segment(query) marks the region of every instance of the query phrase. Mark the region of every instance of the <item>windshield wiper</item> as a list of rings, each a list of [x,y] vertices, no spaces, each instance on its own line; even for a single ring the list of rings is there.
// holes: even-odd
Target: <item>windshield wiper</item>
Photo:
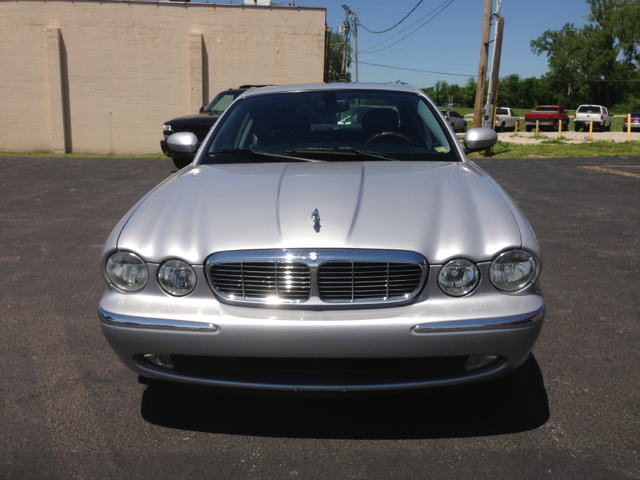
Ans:
[[[303,148],[286,151],[288,155],[301,155],[322,156],[339,156],[337,155],[356,157],[365,157],[388,161],[395,161],[396,159],[387,155],[368,151],[360,150],[350,147],[340,147],[336,148]]]
[[[287,161],[291,160],[300,161],[313,162],[313,160],[302,158],[296,158],[284,155],[276,154],[272,154],[260,151],[257,151],[250,148],[223,148],[208,154],[211,156],[216,155],[237,157],[254,159],[277,160],[283,160]]]

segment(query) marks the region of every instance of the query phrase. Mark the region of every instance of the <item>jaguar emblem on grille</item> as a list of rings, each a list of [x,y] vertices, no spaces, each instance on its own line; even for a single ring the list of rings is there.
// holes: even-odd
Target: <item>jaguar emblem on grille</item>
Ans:
[[[315,252],[310,252],[309,256],[310,260],[314,261],[315,262],[318,258],[318,254]]]
[[[318,209],[316,208],[312,214],[311,216],[311,220],[312,220],[314,224],[313,228],[317,233],[319,232],[321,227],[320,222],[320,215]]]

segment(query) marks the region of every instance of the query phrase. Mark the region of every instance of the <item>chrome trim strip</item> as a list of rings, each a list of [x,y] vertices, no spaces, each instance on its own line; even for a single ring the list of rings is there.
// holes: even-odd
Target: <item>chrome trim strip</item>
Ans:
[[[107,325],[123,327],[157,329],[187,331],[209,332],[211,333],[216,332],[220,329],[214,324],[188,321],[139,317],[128,316],[115,314],[106,311],[99,307],[98,310],[98,315],[101,322]]]
[[[205,262],[206,279],[216,298],[222,302],[233,305],[272,307],[282,306],[303,308],[316,307],[333,307],[350,305],[354,307],[361,307],[369,305],[377,305],[382,306],[404,304],[413,301],[423,288],[428,277],[428,264],[425,258],[417,252],[398,250],[352,249],[297,249],[245,250],[220,252],[210,255]],[[318,267],[323,264],[337,261],[395,262],[419,264],[422,270],[422,275],[418,288],[407,298],[400,298],[389,300],[372,300],[366,299],[350,301],[324,301],[319,297],[318,288]],[[216,263],[233,262],[257,262],[279,261],[303,263],[309,266],[311,283],[310,296],[305,300],[292,300],[282,299],[278,301],[257,299],[232,299],[217,290],[212,283],[210,270],[212,265]]]
[[[457,321],[437,322],[418,325],[412,328],[413,332],[418,334],[429,333],[442,333],[461,332],[481,330],[528,327],[542,322],[545,315],[545,307],[544,305],[538,310],[528,314],[506,317],[471,320]]]

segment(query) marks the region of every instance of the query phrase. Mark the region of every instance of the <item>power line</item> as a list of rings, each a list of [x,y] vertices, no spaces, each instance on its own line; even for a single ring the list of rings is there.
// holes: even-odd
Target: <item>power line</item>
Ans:
[[[426,25],[440,14],[456,0],[451,0],[446,4],[441,4],[441,9],[425,22],[417,28],[399,40],[387,46],[381,48],[377,50],[364,52],[362,53],[375,53],[389,48],[399,43],[410,36],[417,31]],[[434,11],[440,8],[438,6]],[[375,47],[369,47],[374,49]]]
[[[379,31],[373,31],[364,26],[361,21],[359,21],[359,25],[363,27],[366,30],[371,33],[378,34],[387,32],[391,30],[399,25],[411,15],[418,7],[423,1],[424,0],[420,0],[408,14],[401,20],[397,23],[391,27],[385,30]]]
[[[412,24],[384,40],[378,43],[368,47],[369,50],[383,44],[407,31],[416,25],[436,11],[442,6],[449,0],[445,0],[442,4],[437,7],[429,12],[425,15]],[[364,53],[369,53],[365,51]]]
[[[457,76],[470,77],[475,77],[475,74],[463,74],[443,72],[434,71],[408,68],[365,62],[360,61],[360,63],[368,65],[381,67],[393,69],[402,70],[412,71],[426,73],[431,73],[443,75]],[[586,79],[586,81],[600,82],[640,82],[640,80],[628,79],[630,80],[610,80],[598,79],[592,80]]]
[[[432,73],[444,75],[458,76],[469,77],[474,77],[474,74],[462,74],[442,72],[433,71],[409,68],[392,66],[373,63],[365,62],[359,62],[363,64],[381,67],[402,70],[414,71],[417,72]]]
[[[368,54],[381,56],[399,59],[403,59],[408,60],[426,63],[432,63],[450,65],[463,66],[472,67],[476,67],[476,65],[467,64],[463,64],[448,62],[441,62],[416,58],[407,57],[395,55],[384,54],[380,53],[366,52],[359,52],[359,54]],[[534,70],[539,71],[548,69],[542,68],[518,67],[508,67],[510,68],[503,67],[503,69],[510,70]]]

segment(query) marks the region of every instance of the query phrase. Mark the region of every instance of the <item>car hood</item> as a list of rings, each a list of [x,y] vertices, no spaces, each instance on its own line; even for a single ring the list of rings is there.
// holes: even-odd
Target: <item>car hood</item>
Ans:
[[[197,113],[199,114],[194,114],[177,117],[169,121],[165,122],[165,124],[177,125],[192,124],[200,124],[213,125],[222,114],[201,113]]]
[[[344,248],[405,250],[419,252],[432,264],[440,264],[451,258],[462,256],[478,262],[491,260],[500,250],[521,247],[521,234],[513,213],[498,187],[484,172],[467,163],[405,162],[390,162],[234,164],[190,167],[178,173],[159,187],[143,201],[124,227],[118,239],[117,248],[136,252],[149,262],[156,263],[168,258],[180,258],[192,264],[202,264],[211,253],[234,250],[290,248]],[[316,231],[311,216],[317,208],[320,218],[320,230]]]

